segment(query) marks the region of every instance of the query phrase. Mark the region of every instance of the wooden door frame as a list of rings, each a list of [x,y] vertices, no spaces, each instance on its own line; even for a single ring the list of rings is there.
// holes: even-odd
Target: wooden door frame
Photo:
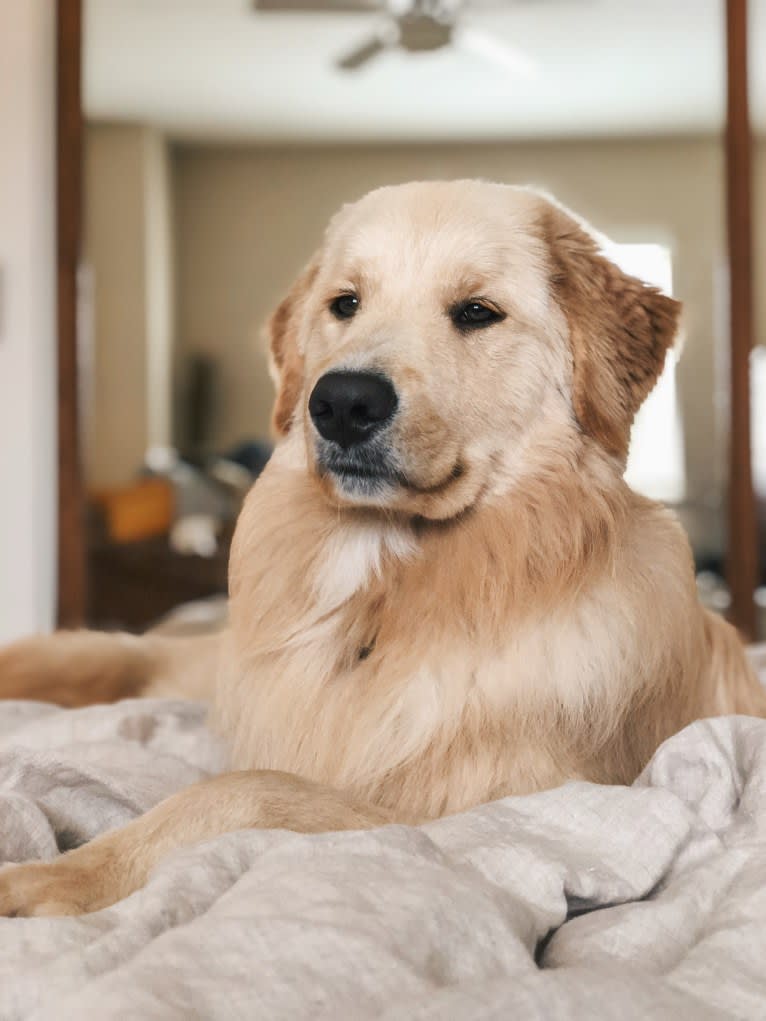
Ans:
[[[725,142],[726,150],[726,195],[729,283],[730,376],[729,385],[729,467],[727,501],[728,519],[728,536],[726,552],[727,579],[731,595],[730,618],[746,638],[753,639],[756,634],[756,609],[754,597],[759,578],[759,548],[756,505],[752,477],[750,395],[750,355],[754,345],[753,267],[752,248],[752,134],[749,115],[748,88],[748,0],[726,0],[727,113]]]
[[[82,45],[82,0],[57,0],[56,9],[56,230],[58,375],[57,396],[58,456],[58,503],[57,622],[60,627],[79,627],[85,623],[86,593],[85,507],[80,450],[80,440],[77,312],[78,298],[77,280],[82,232],[82,163],[83,121],[81,87]]]
[[[82,173],[83,120],[81,85],[82,51],[82,0],[57,0],[56,51],[56,172],[58,376],[58,626],[75,627],[84,624],[86,612],[86,564],[85,511],[79,421],[77,337],[77,279],[82,231]],[[732,596],[730,618],[748,639],[754,637],[756,627],[754,593],[758,577],[758,540],[751,464],[749,358],[754,343],[753,304],[751,161],[752,144],[748,105],[747,30],[747,0],[726,0],[727,100],[726,143],[726,183],[730,294],[730,414],[728,508],[727,578]]]

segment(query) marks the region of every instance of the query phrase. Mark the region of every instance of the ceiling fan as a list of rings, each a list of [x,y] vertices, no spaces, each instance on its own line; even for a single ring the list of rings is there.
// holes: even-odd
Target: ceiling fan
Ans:
[[[336,60],[336,65],[344,71],[356,71],[384,52],[397,49],[413,55],[452,47],[467,52],[521,77],[532,77],[539,71],[536,62],[519,50],[498,40],[490,34],[464,24],[463,10],[508,9],[509,0],[253,0],[255,10],[274,13],[379,13],[384,18],[374,32]],[[515,5],[524,0],[510,0]]]

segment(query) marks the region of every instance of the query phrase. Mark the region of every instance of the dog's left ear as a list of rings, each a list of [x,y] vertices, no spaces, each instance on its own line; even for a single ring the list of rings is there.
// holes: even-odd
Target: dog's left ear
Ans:
[[[279,438],[289,432],[303,385],[304,365],[303,355],[298,342],[298,336],[304,313],[306,299],[317,276],[320,262],[319,253],[316,253],[293,284],[288,293],[268,320],[265,332],[269,346],[269,369],[277,391],[272,416],[272,429]]]
[[[551,282],[554,294],[567,318],[574,367],[573,400],[575,414],[582,429],[612,454],[626,459],[634,416],[656,382],[678,329],[681,305],[660,291],[625,273],[600,253],[597,243],[578,222],[563,209],[547,203],[543,213],[543,232],[551,254]]]

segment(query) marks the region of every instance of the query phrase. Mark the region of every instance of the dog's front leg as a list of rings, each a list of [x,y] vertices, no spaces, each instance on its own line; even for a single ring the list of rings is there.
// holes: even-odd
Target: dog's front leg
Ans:
[[[376,827],[392,821],[392,815],[383,809],[359,803],[346,794],[283,772],[256,771],[230,773],[195,785],[171,797],[126,826],[106,833],[51,863],[32,863],[0,869],[0,915],[75,915],[95,911],[112,904],[143,886],[154,866],[175,849],[242,828],[281,828],[308,833]]]

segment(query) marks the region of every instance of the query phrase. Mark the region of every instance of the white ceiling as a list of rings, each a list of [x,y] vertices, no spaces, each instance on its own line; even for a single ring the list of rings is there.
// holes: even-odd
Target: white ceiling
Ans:
[[[247,0],[86,0],[84,97],[87,116],[94,119],[126,119],[155,124],[178,137],[247,139],[273,141],[489,139],[719,131],[724,120],[723,0],[507,0],[492,10],[465,11],[465,23],[521,50],[538,67],[535,75],[511,74],[471,54],[446,51],[425,55],[387,54],[356,74],[335,69],[334,58],[350,49],[380,21],[373,15],[336,14],[280,15],[253,12]],[[759,130],[766,130],[766,60],[755,58],[766,53],[766,0],[751,0],[751,87],[753,118]]]

